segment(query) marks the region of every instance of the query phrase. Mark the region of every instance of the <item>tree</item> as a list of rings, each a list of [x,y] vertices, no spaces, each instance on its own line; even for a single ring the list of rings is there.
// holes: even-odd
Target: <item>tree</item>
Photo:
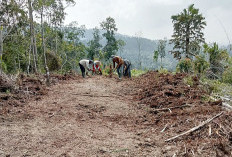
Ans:
[[[163,66],[162,61],[164,57],[165,59],[166,53],[166,46],[167,40],[165,39],[163,40],[159,40],[158,46],[158,50],[154,51],[154,57],[153,57],[156,62],[158,60],[158,56],[160,56],[161,62],[161,68],[163,68]]]
[[[92,40],[88,42],[88,46],[89,46],[87,50],[88,52],[88,53],[87,57],[93,60],[95,56],[96,57],[100,58],[100,57],[99,53],[102,46],[100,43],[101,38],[100,36],[100,32],[98,28],[95,28],[93,34],[93,38]]]
[[[24,9],[24,1],[17,0],[11,1],[3,0],[0,4],[0,46],[0,74],[2,71],[2,65],[4,64],[3,59],[3,54],[4,48],[3,50],[4,45],[4,41],[8,39],[9,39],[10,35],[12,40],[15,38],[11,35],[15,35],[22,26],[24,25],[27,20],[26,13]]]
[[[184,11],[177,15],[173,15],[171,18],[173,23],[174,31],[172,38],[170,42],[174,44],[174,48],[172,52],[174,55],[174,57],[180,60],[183,54],[184,54],[186,58],[191,58],[199,53],[201,43],[204,43],[205,40],[203,31],[202,31],[206,25],[205,18],[199,13],[199,9],[194,8],[194,4],[193,4],[188,7],[189,8],[182,10]]]
[[[204,52],[208,54],[209,56],[210,69],[213,73],[213,78],[221,78],[223,71],[224,73],[224,68],[225,62],[229,57],[229,55],[227,51],[222,49],[219,49],[218,45],[215,43],[211,46],[210,46],[206,44],[204,46]]]
[[[107,42],[103,49],[104,52],[106,52],[105,55],[105,59],[107,60],[112,56],[110,55],[115,55],[118,50],[118,45],[117,41],[115,37],[115,33],[117,30],[116,26],[115,21],[113,18],[109,17],[105,19],[107,20],[102,22],[101,21],[100,25],[102,29],[106,31],[106,32],[102,35],[106,38]]]
[[[64,67],[66,70],[77,69],[78,63],[79,60],[85,56],[86,56],[86,48],[84,44],[80,42],[80,38],[83,37],[84,37],[85,27],[86,26],[81,26],[79,27],[77,22],[71,22],[68,26],[64,27],[64,30],[63,30],[65,41],[63,41],[64,52],[65,58],[62,68]]]

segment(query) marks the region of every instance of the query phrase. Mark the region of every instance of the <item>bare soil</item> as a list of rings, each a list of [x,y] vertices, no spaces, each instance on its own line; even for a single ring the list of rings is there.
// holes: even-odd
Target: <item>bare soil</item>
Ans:
[[[187,74],[169,75],[161,75],[155,72],[151,72],[138,78],[119,81],[116,77],[110,78],[99,76],[83,78],[70,75],[62,76],[53,76],[53,85],[49,88],[44,86],[42,78],[38,79],[32,79],[23,77],[20,82],[19,90],[10,96],[6,94],[1,98],[0,115],[0,156],[16,157],[27,156],[44,156],[71,157],[82,156],[80,157],[99,156],[165,156],[232,156],[232,113],[226,110],[221,107],[221,102],[207,102],[202,99],[208,96],[200,87],[196,77],[193,88],[183,84],[183,79]],[[209,118],[214,116],[223,110],[224,114],[208,125],[197,131],[169,142],[165,142],[166,139],[188,130]],[[192,107],[180,108],[159,112],[154,112],[154,109],[169,108],[184,104],[188,104]],[[209,128],[211,128],[211,135],[209,135]]]

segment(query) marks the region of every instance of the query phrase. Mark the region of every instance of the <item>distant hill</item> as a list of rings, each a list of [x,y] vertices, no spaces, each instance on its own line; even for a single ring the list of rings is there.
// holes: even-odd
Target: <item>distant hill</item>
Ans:
[[[142,68],[145,69],[154,70],[160,68],[160,58],[156,64],[153,59],[154,50],[157,49],[158,41],[159,40],[152,40],[144,38],[141,38],[141,46],[142,64]],[[139,57],[138,46],[137,41],[135,37],[120,34],[116,33],[116,38],[119,39],[123,40],[126,44],[122,52],[121,52],[121,56],[128,59],[132,62],[133,68],[138,68],[139,66],[139,62],[138,55]],[[169,70],[175,70],[177,62],[177,60],[173,58],[172,54],[169,53],[170,50],[172,50],[173,45],[168,44],[166,47],[166,56],[163,60],[163,67],[168,69]],[[87,44],[93,37],[93,29],[87,29],[85,33],[85,37],[80,40],[85,44]],[[106,40],[102,37],[101,44],[104,45],[106,44]],[[100,33],[103,34],[103,32],[101,29]],[[119,51],[117,55],[120,55]]]

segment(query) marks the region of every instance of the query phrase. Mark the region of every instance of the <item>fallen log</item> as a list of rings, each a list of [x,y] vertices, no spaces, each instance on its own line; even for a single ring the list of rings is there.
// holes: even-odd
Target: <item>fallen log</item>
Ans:
[[[195,131],[201,128],[212,121],[213,120],[218,117],[222,115],[224,113],[222,112],[218,114],[213,117],[212,118],[207,120],[199,125],[187,131],[175,136],[170,138],[164,141],[167,142],[171,141],[177,138],[187,134]]]

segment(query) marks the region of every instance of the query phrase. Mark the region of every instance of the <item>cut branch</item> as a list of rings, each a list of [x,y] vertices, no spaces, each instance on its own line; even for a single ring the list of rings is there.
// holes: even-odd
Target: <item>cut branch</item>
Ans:
[[[204,126],[209,123],[216,118],[222,115],[224,113],[222,112],[218,114],[210,119],[209,119],[197,126],[187,131],[175,136],[170,138],[164,141],[167,142],[172,141],[173,140],[184,135],[188,134],[197,130],[203,127]]]
[[[177,106],[172,107],[168,108],[154,109],[151,110],[151,112],[155,112],[153,113],[164,111],[170,111],[172,109],[181,108],[188,107],[192,107],[190,105],[186,104],[185,105]]]
[[[106,95],[97,95],[83,94],[72,94],[75,95],[83,96],[94,97],[112,97],[114,96]]]

